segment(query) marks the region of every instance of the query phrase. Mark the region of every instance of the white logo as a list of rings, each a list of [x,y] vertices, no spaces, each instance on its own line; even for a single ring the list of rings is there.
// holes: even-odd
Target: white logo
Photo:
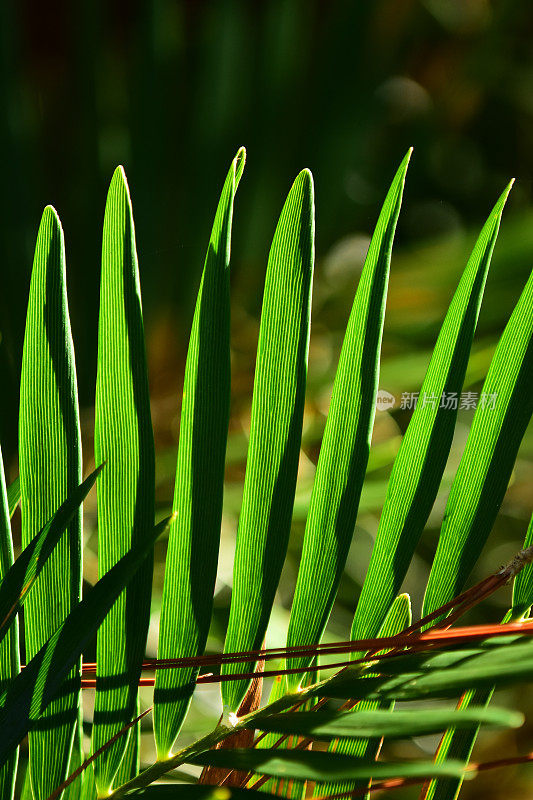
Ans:
[[[389,410],[393,408],[395,404],[395,399],[394,395],[387,391],[380,388],[377,393],[376,402],[376,406],[377,410],[384,411]]]

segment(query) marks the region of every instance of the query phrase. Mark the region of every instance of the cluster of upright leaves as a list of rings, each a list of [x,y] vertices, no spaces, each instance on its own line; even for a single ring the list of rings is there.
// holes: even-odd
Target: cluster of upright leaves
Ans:
[[[81,452],[74,359],[66,296],[63,232],[54,209],[44,210],[35,250],[22,369],[20,429],[20,490],[24,550],[14,564],[9,518],[19,500],[19,485],[6,488],[0,459],[0,794],[12,799],[19,742],[30,733],[26,797],[45,800],[83,760],[79,659],[97,631],[97,678],[91,751],[102,751],[63,797],[87,800],[140,788],[140,797],[180,796],[179,787],[146,786],[176,763],[170,753],[187,713],[198,673],[197,667],[158,670],[154,695],[154,730],[159,763],[139,777],[139,724],[117,737],[138,711],[137,689],[149,623],[152,546],[168,522],[154,527],[154,457],[138,268],[131,203],[124,171],[118,167],[111,181],[104,218],[95,431],[96,470],[81,484]],[[494,687],[528,676],[533,665],[533,644],[519,640],[506,646],[498,642],[448,653],[400,655],[387,661],[387,670],[356,668],[305,690],[301,675],[311,657],[289,658],[297,673],[275,684],[270,707],[236,719],[250,681],[227,678],[242,671],[242,664],[227,662],[222,668],[223,736],[230,713],[242,728],[266,733],[260,747],[209,749],[208,745],[189,748],[182,761],[282,778],[265,786],[283,797],[302,798],[306,780],[316,781],[315,794],[367,789],[370,780],[389,777],[429,778],[424,797],[452,800],[459,791],[479,725],[519,726],[521,715],[487,707]],[[225,651],[258,650],[263,642],[286,553],[295,494],[305,395],[314,257],[314,201],[312,175],[305,169],[294,181],[276,228],[268,261],[257,356],[245,485],[237,538],[233,590]],[[195,310],[185,371],[174,498],[165,571],[158,658],[176,659],[203,654],[210,623],[219,546],[230,391],[230,320],[229,271],[234,198],[244,168],[245,152],[241,148],[231,164],[216,212]],[[312,492],[287,640],[289,647],[319,642],[332,608],[354,530],[372,434],[391,253],[411,151],[394,178],[376,226],[348,322]],[[441,398],[460,393],[508,188],[499,199],[477,241],[443,323],[414,412],[393,468],[372,557],[352,625],[352,638],[395,634],[410,624],[410,598],[397,595],[438,490],[454,432],[456,408],[443,406]],[[533,276],[517,305],[495,353],[482,393],[492,401],[478,407],[448,503],[423,606],[427,614],[460,591],[481,551],[503,497],[533,403],[527,382],[533,366]],[[81,603],[81,504],[97,477],[99,581]],[[376,762],[382,740],[445,731],[436,760],[391,764]],[[393,711],[396,701],[456,696],[469,687],[457,710]],[[533,601],[533,568],[528,567],[516,581],[509,619],[523,618]],[[280,735],[329,742],[327,753],[274,745]],[[27,665],[20,673],[16,615],[24,603]],[[331,697],[358,703],[354,709],[309,711],[310,702]],[[309,703],[292,714],[283,713],[301,695]],[[202,798],[216,797],[208,787],[198,785],[193,793]],[[259,796],[249,785],[246,798]]]

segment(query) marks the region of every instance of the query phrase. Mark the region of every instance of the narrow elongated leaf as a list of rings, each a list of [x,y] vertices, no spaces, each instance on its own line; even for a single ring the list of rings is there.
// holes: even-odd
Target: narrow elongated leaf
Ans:
[[[170,658],[199,655],[204,650],[210,623],[218,557],[222,509],[225,455],[229,415],[230,385],[230,322],[229,271],[234,197],[244,168],[245,152],[241,147],[232,163],[223,187],[213,226],[195,310],[186,364],[173,507],[178,515],[170,530],[161,613],[158,658]],[[197,668],[158,671],[154,694],[154,729],[158,756],[163,758],[168,756],[186,714],[195,684]]]
[[[0,582],[0,640],[5,636],[21,606],[24,602],[58,542],[74,516],[78,512],[83,501],[94,484],[101,467],[91,474],[81,485],[71,492],[65,501],[51,519],[23,551],[2,578]]]
[[[122,167],[118,167],[113,176],[107,198],[103,233],[95,420],[95,457],[97,462],[106,462],[106,468],[98,484],[98,567],[100,576],[104,575],[132,545],[151,530],[154,519],[154,448],[148,389],[140,290],[132,210],[127,181]],[[92,740],[93,753],[132,719],[137,697],[137,685],[144,653],[150,613],[152,563],[149,557],[134,581],[114,606],[97,634],[97,682]],[[107,794],[120,764],[127,742],[122,737],[93,763],[98,793]]]
[[[368,252],[352,308],[339,361],[308,512],[301,560],[288,630],[287,645],[294,646],[320,640],[332,607],[353,534],[363,482],[368,460],[378,384],[380,355],[392,246],[402,200],[406,173],[411,153],[410,149],[400,166],[385,200]],[[290,667],[308,664],[309,659],[290,659]],[[289,685],[294,687],[301,677],[295,674],[289,678]]]
[[[332,741],[328,747],[328,751],[352,756],[356,758],[377,759],[382,741],[381,734],[374,739],[359,737]],[[402,594],[395,599],[387,615],[378,635],[383,637],[397,634],[406,628],[411,624],[412,615],[410,598],[408,594]],[[317,796],[325,794],[336,794],[364,788],[363,782],[346,782],[338,781],[334,783],[324,784],[316,783],[313,796]],[[358,715],[363,712],[386,709],[390,714],[394,707],[394,702],[389,701],[382,703],[375,700],[361,700],[351,713]]]
[[[225,646],[226,651],[258,649],[263,641],[286,552],[290,530],[299,456],[306,381],[314,255],[314,191],[311,173],[305,169],[296,178],[283,208],[274,236],[268,262],[257,355],[248,453],[242,506],[237,537],[231,607]],[[236,712],[249,685],[243,680],[222,683],[222,698],[225,709]],[[239,672],[239,664],[224,666],[224,674]]]
[[[43,712],[53,700],[70,670],[92,638],[120,594],[152,551],[155,541],[168,527],[169,520],[165,520],[149,531],[101,578],[78,605],[73,608],[65,620],[10,685],[0,698],[0,727],[2,734],[0,741],[0,766],[5,763],[11,752],[31,728],[36,725]]]
[[[23,547],[27,546],[81,481],[81,446],[74,355],[67,304],[63,231],[55,210],[48,205],[43,213],[38,233],[31,279],[21,373],[19,433],[20,479]],[[74,513],[66,535],[62,537],[44,566],[25,605],[25,636],[27,659],[31,660],[81,598],[81,505]],[[66,778],[76,722],[79,693],[78,668],[74,668],[64,689],[47,710],[43,719],[34,726],[29,738],[29,771],[35,800],[47,797],[55,786]]]
[[[315,751],[266,749],[209,750],[194,758],[190,763],[254,771],[259,773],[304,781],[324,781],[334,775],[341,780],[373,778],[377,780],[395,777],[422,777],[436,775],[459,776],[463,770],[462,764],[450,761],[439,765],[426,761],[405,761],[397,763],[380,763],[355,759],[350,756]]]
[[[14,558],[9,513],[8,498],[6,489],[2,453],[0,448],[0,578],[3,582],[13,566]],[[6,689],[10,682],[20,671],[19,643],[17,622],[13,620],[0,644],[0,694]],[[4,765],[0,769],[0,796],[5,800],[13,800],[18,759],[18,748],[14,748]]]
[[[7,499],[9,511],[9,517],[12,517],[20,501],[20,477],[17,477],[13,482],[7,489]]]
[[[457,404],[447,407],[450,396],[460,394],[477,321],[489,266],[499,228],[502,213],[511,185],[509,185],[498,200],[477,241],[446,315],[420,393],[420,397],[395,460],[369,566],[358,604],[353,632],[356,639],[375,635],[400,587],[437,494],[450,449],[457,415]]]
[[[391,712],[387,710],[380,710],[337,712],[312,711],[277,714],[262,717],[252,723],[257,728],[264,731],[292,734],[326,741],[336,738],[351,738],[355,737],[400,739],[436,733],[451,725],[459,729],[470,728],[474,725],[481,724],[503,727],[521,727],[524,718],[522,714],[504,709],[481,708],[468,708],[462,711],[453,709],[424,710]]]
[[[424,599],[423,614],[430,613],[460,593],[487,539],[506,491],[518,448],[533,412],[533,393],[531,389],[531,376],[533,372],[533,277],[532,273],[504,331],[492,360],[482,391],[487,401],[477,406],[467,441],[448,499],[438,544]]]

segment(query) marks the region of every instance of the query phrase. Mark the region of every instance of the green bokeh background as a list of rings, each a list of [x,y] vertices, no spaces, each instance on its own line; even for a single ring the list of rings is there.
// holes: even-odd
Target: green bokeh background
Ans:
[[[370,234],[389,183],[408,146],[414,146],[393,260],[380,385],[398,397],[419,388],[441,320],[479,228],[510,177],[517,177],[504,219],[491,270],[465,389],[479,391],[497,340],[533,264],[533,7],[522,0],[149,0],[125,3],[54,0],[45,4],[22,0],[0,6],[0,151],[3,155],[0,200],[1,291],[0,296],[0,437],[12,479],[16,474],[16,421],[22,340],[33,249],[42,207],[54,204],[65,228],[69,299],[79,378],[86,471],[91,467],[101,235],[106,189],[116,163],[124,164],[132,192],[143,297],[158,464],[157,485],[158,514],[163,515],[171,502],[183,369],[193,305],[218,195],[230,161],[241,143],[248,148],[247,166],[237,195],[233,243],[233,394],[220,570],[210,648],[221,648],[230,595],[232,552],[244,470],[259,310],[269,244],[285,196],[297,171],[309,166],[315,175],[317,251],[307,410],[293,535],[270,634],[275,645],[282,642],[297,568],[306,509],[340,343]],[[357,529],[329,635],[345,638],[368,559],[390,468],[410,414],[397,408],[377,414],[373,453]],[[508,496],[476,574],[482,578],[519,549],[531,510],[533,438],[531,428],[524,441]],[[447,494],[473,414],[466,409],[459,414],[457,433],[442,489],[406,584],[418,609]],[[531,778],[527,768],[485,775],[464,789],[464,798],[526,797]],[[477,759],[533,750],[533,729],[529,723],[519,732],[481,736]],[[197,734],[217,716],[217,693],[210,689],[193,706],[189,735]],[[85,577],[90,583],[96,576],[95,502],[87,503]],[[149,644],[153,655],[165,549],[161,542],[155,568],[154,623]],[[499,620],[510,598],[502,592],[471,618]],[[508,693],[501,699],[520,706],[524,693]],[[152,755],[148,727],[143,758]],[[393,745],[393,756],[402,757],[402,745]]]

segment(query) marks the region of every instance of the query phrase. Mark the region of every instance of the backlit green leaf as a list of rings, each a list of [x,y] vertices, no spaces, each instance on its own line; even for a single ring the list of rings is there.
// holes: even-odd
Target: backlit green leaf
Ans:
[[[178,514],[170,530],[161,613],[158,658],[172,658],[199,655],[204,650],[210,623],[218,556],[223,495],[224,465],[229,415],[230,385],[230,320],[229,271],[234,197],[244,168],[245,152],[241,147],[232,163],[223,187],[212,230],[194,316],[186,364],[173,507]],[[154,730],[159,758],[167,756],[179,731],[189,705],[198,669],[162,670],[157,673],[154,696]]]
[[[478,239],[448,310],[431,358],[416,407],[395,460],[369,566],[358,604],[353,632],[354,638],[365,638],[376,634],[394,598],[398,592],[437,494],[452,442],[458,407],[441,407],[441,400],[447,402],[453,392],[457,398],[461,391],[473,336],[475,331],[488,270],[499,228],[503,208],[510,190],[509,185],[497,202]]]
[[[19,442],[22,530],[22,546],[27,546],[81,481],[81,448],[75,365],[66,294],[63,231],[55,210],[48,205],[43,213],[37,239],[31,279],[23,352],[20,397]],[[27,661],[32,659],[80,599],[81,585],[81,507],[79,507],[41,572],[26,602],[24,616]],[[29,767],[35,800],[44,800],[64,778],[68,769],[79,700],[79,669],[74,668],[61,694],[48,708],[43,719],[36,724],[29,737]]]
[[[220,749],[208,751],[194,758],[190,763],[254,771],[260,773],[299,780],[324,781],[334,775],[341,780],[373,778],[377,780],[395,777],[429,777],[433,775],[457,776],[462,774],[463,765],[451,761],[438,765],[428,761],[404,761],[396,763],[367,762],[355,759],[350,756],[315,751],[266,749]]]
[[[154,447],[150,412],[139,279],[131,201],[123,168],[118,166],[113,176],[108,194],[104,218],[95,412],[95,458],[97,463],[106,462],[106,467],[97,485],[98,505],[98,570],[101,577],[136,543],[152,529],[154,518]],[[93,752],[106,742],[132,719],[137,698],[137,685],[144,653],[149,621],[152,574],[152,561],[147,558],[135,580],[120,597],[98,631],[97,644],[98,683],[96,691],[92,744]],[[126,737],[122,737],[93,762],[97,788],[102,795],[107,792],[119,767],[127,742]]]
[[[411,149],[400,166],[386,198],[369,248],[349,319],[335,379],[332,396],[317,467],[306,524],[302,553],[288,631],[287,646],[295,646],[320,640],[332,607],[353,534],[369,453],[378,384],[380,355],[392,246],[402,200],[406,172],[411,154]],[[289,660],[290,667],[308,664],[309,658]],[[293,688],[301,678],[296,674],[287,679]]]
[[[40,573],[68,525],[78,511],[86,496],[92,487],[101,468],[97,468],[79,487],[70,493],[68,497],[51,519],[33,539],[3,576],[0,582],[0,640],[2,639],[31,590]]]
[[[505,494],[519,446],[533,411],[533,392],[531,388],[531,377],[533,373],[533,277],[532,273],[506,327],[495,352],[482,391],[487,402],[478,404],[464,451],[448,498],[438,544],[424,599],[423,614],[430,613],[460,593],[487,539]],[[518,586],[525,591],[530,572]]]
[[[268,261],[256,363],[249,444],[242,505],[237,536],[231,608],[225,645],[226,652],[261,648],[288,545],[297,475],[306,384],[314,255],[314,191],[311,173],[304,169],[297,177],[289,193],[276,228]],[[222,683],[223,706],[230,711],[237,711],[249,684],[243,680]],[[224,675],[242,671],[239,664],[224,665]]]
[[[70,614],[16,678],[11,683],[7,690],[0,698],[0,728],[3,732],[0,742],[0,766],[5,763],[10,754],[30,729],[36,725],[42,714],[61,688],[63,681],[90,641],[120,594],[138,571],[145,559],[149,558],[156,540],[168,527],[169,520],[165,520],[144,534],[132,548],[95,585],[81,602],[71,610]]]

